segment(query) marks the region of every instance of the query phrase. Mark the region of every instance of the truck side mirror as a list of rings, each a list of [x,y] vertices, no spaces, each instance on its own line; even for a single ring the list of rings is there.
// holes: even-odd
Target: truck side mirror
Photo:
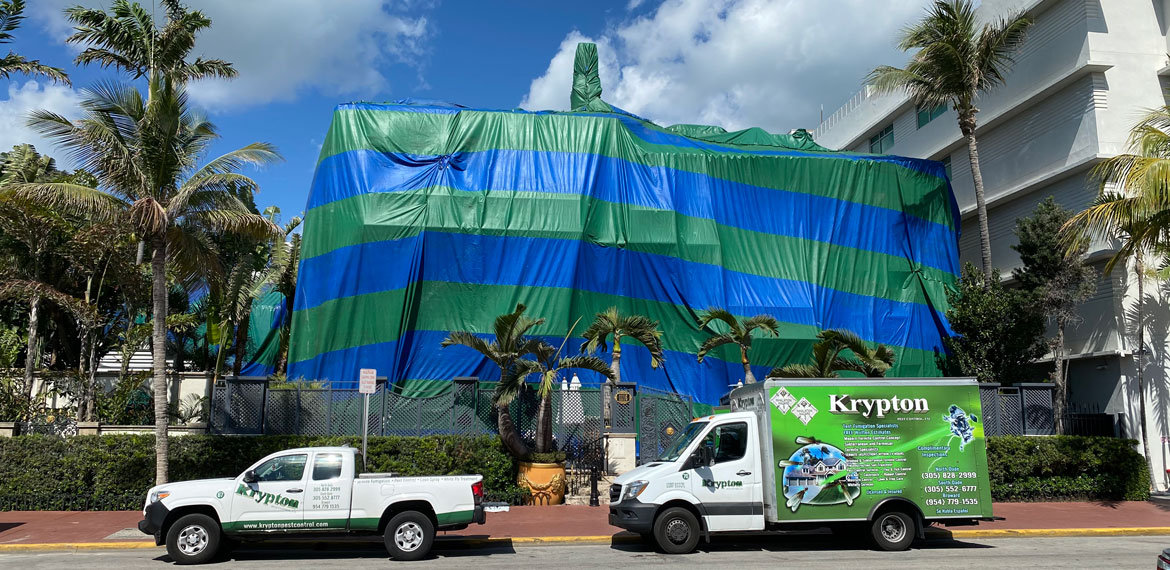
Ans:
[[[691,469],[702,467],[707,467],[713,464],[713,449],[706,445],[700,445],[692,454],[689,459],[686,468]]]
[[[257,481],[257,477],[255,471],[250,469],[245,472],[243,476],[243,481],[246,483],[253,483]]]

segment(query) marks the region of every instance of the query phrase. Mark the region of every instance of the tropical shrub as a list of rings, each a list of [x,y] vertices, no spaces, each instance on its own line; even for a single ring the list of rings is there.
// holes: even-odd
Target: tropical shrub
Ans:
[[[1061,436],[1026,437],[1020,436],[988,437],[988,459],[992,497],[997,501],[1112,500],[1149,500],[1149,478],[1146,461],[1136,450],[1137,441],[1103,437]]]

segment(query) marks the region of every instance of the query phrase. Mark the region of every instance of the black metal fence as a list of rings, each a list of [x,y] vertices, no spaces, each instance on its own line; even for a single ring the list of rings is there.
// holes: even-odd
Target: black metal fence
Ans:
[[[285,383],[273,388],[265,378],[227,378],[213,389],[209,427],[212,433],[239,435],[282,434],[317,435],[360,435],[362,431],[364,396],[355,389],[335,389],[300,383]],[[384,378],[380,378],[377,391],[369,396],[369,413],[365,418],[370,436],[488,435],[497,433],[497,415],[492,400],[495,383],[480,382],[477,378],[455,378],[449,390],[431,397],[409,397],[386,389]],[[591,484],[590,478],[605,470],[601,390],[593,387],[557,387],[551,393],[552,431],[556,448],[566,454],[569,491],[572,495]],[[534,390],[525,390],[510,405],[511,416],[521,437],[531,445],[535,439],[539,399]]]
[[[1096,436],[1127,438],[1124,414],[1104,413],[1099,405],[1074,405],[1067,407],[1062,417],[1064,431],[1065,435]]]
[[[1012,435],[1051,435],[1055,433],[1055,420],[1053,400],[1053,385],[1040,383],[1023,383],[1012,386],[1003,386],[997,383],[980,383],[980,397],[983,414],[982,418],[984,433],[989,436]]]

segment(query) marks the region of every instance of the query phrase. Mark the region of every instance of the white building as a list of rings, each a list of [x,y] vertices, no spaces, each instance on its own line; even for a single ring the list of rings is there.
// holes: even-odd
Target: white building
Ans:
[[[1020,263],[1013,249],[1015,221],[1050,194],[1065,208],[1079,211],[1091,202],[1099,190],[1087,175],[1094,165],[1125,150],[1128,132],[1145,110],[1167,104],[1165,89],[1170,86],[1170,0],[982,0],[979,16],[986,20],[1025,10],[1035,21],[1004,85],[979,101],[977,138],[988,209],[993,264],[1007,274]],[[815,140],[826,147],[936,159],[948,164],[962,216],[961,260],[981,264],[972,180],[965,141],[961,139],[954,110],[917,109],[905,94],[879,95],[865,89],[829,117],[813,133]],[[1120,269],[1099,279],[1096,294],[1080,309],[1084,321],[1070,334],[1070,402],[1100,404],[1107,413],[1125,413],[1129,437],[1137,437],[1135,330],[1136,282],[1134,274]],[[1147,280],[1146,295],[1152,317],[1147,326],[1147,411],[1152,461],[1163,490],[1166,486],[1165,468],[1170,448],[1163,440],[1170,436],[1167,329],[1170,325],[1170,293]],[[1093,246],[1089,258],[1099,270],[1113,250],[1104,243]]]

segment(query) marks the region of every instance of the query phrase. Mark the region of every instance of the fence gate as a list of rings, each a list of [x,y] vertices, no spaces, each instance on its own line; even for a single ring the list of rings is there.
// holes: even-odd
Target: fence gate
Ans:
[[[639,463],[645,464],[655,460],[676,442],[693,418],[692,400],[688,397],[673,393],[663,392],[646,388],[640,388],[638,393],[639,421],[637,435]]]
[[[256,435],[264,433],[264,420],[267,397],[267,379],[262,377],[241,377],[225,380],[222,385],[214,386],[211,407],[211,428],[214,433],[248,435]]]
[[[1012,386],[1002,386],[996,383],[980,383],[980,397],[983,414],[982,420],[985,435],[991,436],[1012,435],[1050,435],[1055,433],[1055,421],[1053,401],[1053,385],[1044,383],[1023,383]]]

